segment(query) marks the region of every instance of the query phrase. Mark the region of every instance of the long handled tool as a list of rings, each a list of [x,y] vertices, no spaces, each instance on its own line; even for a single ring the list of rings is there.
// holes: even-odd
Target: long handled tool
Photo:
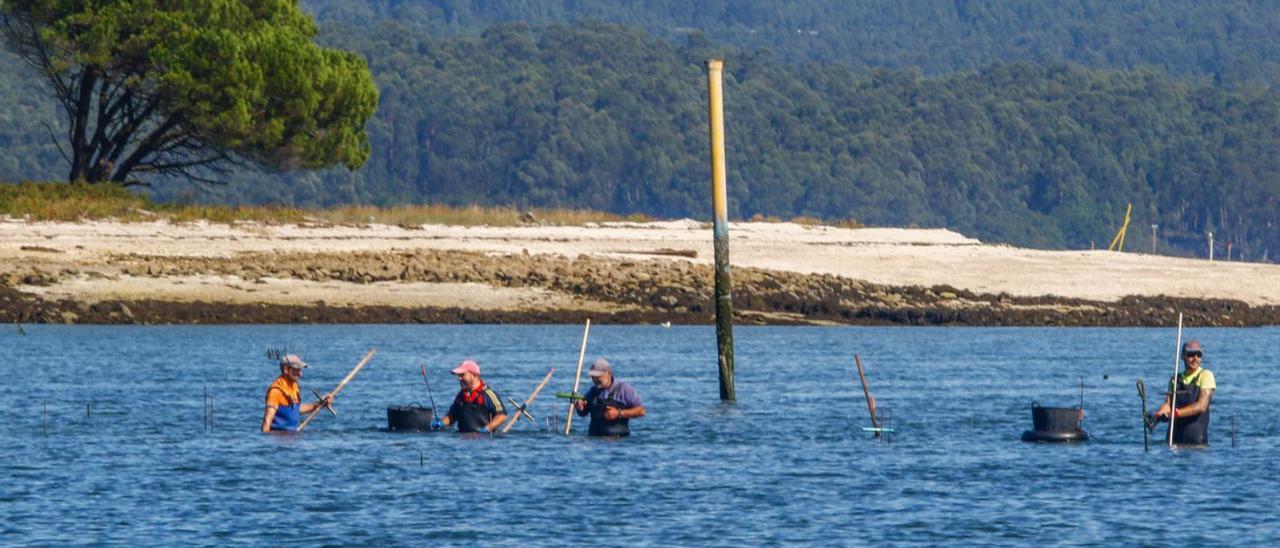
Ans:
[[[500,432],[505,433],[509,431],[519,419],[522,413],[528,417],[531,422],[535,422],[532,416],[528,414],[528,409],[540,392],[550,380],[555,371],[554,366],[548,372],[544,378],[532,393],[526,400],[523,405],[515,406],[516,412],[503,426]]]
[[[1168,447],[1174,447],[1174,429],[1176,417],[1177,401],[1177,394],[1178,366],[1181,356],[1183,315],[1179,312],[1178,320],[1176,350],[1175,358],[1173,366],[1173,376],[1171,381],[1168,440]]]
[[[420,364],[421,372],[425,383],[426,383],[429,396],[431,401],[433,414],[432,413],[433,418],[439,418],[437,409],[432,390],[431,389],[428,376],[425,368],[425,364]]]
[[[372,348],[363,358],[332,391],[325,395],[328,397],[335,397],[345,386],[373,357],[378,350]],[[321,408],[317,407],[311,411],[303,422],[298,426],[297,431],[302,431],[314,418],[319,412]]]
[[[1143,421],[1143,431],[1144,451],[1149,453],[1149,431],[1146,407],[1146,395],[1144,383],[1142,379],[1138,379],[1136,384],[1138,393],[1141,400],[1141,409]]]
[[[857,370],[867,404],[871,422],[873,429],[879,429],[880,427],[876,414],[876,405],[875,400],[870,394],[862,365],[860,361],[860,357],[855,352],[855,362]],[[876,437],[880,437],[880,430],[875,430]]]
[[[588,338],[590,323],[589,317],[585,323],[584,331],[577,368],[572,393],[577,394],[579,388],[581,372],[585,355],[585,350]],[[572,420],[575,413],[575,406],[573,400],[569,404],[565,425],[564,434],[569,436],[571,429]]]

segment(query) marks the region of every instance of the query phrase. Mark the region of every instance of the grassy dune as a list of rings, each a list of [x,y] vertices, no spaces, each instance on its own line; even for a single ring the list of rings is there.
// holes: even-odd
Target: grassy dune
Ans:
[[[158,203],[116,185],[23,182],[16,184],[0,184],[0,215],[40,221],[65,221],[111,219],[129,222],[164,220],[179,222],[202,220],[217,222],[256,221],[266,223],[328,222],[335,223],[375,223],[408,226],[426,224],[514,226],[528,223],[527,213],[538,223],[557,225],[580,225],[588,223],[624,220],[621,216],[597,211],[562,209],[519,209],[512,207],[453,207],[441,205],[406,205],[383,208],[359,205],[350,205],[318,210],[308,210],[282,206],[234,206]],[[632,215],[625,220],[643,221],[647,217]]]

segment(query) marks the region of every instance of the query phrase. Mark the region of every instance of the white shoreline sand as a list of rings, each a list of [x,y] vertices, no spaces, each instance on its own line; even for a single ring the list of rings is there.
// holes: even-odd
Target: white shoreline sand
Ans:
[[[1236,299],[1255,305],[1280,304],[1280,265],[1217,261],[1102,251],[1041,251],[986,244],[948,230],[877,228],[855,229],[804,226],[786,223],[732,223],[730,230],[733,265],[803,273],[833,274],[893,286],[948,285],[977,292],[1113,301],[1128,295]],[[582,227],[470,227],[425,225],[414,230],[389,225],[335,226],[188,223],[40,222],[0,219],[0,268],[8,272],[39,264],[73,264],[91,268],[121,254],[203,257],[233,257],[245,253],[345,252],[407,250],[458,250],[505,254],[518,253],[653,258],[712,263],[711,233],[707,226],[690,220],[648,223],[612,223]],[[524,293],[486,295],[484,289],[455,292],[423,287],[413,303],[446,306],[511,306],[532,296]],[[407,293],[407,287],[384,296],[326,296],[325,287],[296,287],[306,298],[334,303],[395,301]],[[111,283],[82,284],[82,295],[112,293]],[[696,258],[688,259],[654,253],[663,249],[696,252]],[[150,284],[135,284],[128,292],[144,298]],[[352,290],[348,283],[327,290],[345,293]],[[154,292],[173,291],[173,284],[159,284]],[[386,288],[367,288],[372,292],[388,292]]]

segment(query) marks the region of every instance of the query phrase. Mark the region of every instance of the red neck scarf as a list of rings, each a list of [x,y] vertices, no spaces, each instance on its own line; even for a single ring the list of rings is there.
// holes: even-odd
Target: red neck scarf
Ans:
[[[482,405],[485,403],[483,391],[484,392],[485,385],[482,381],[474,390],[463,392],[464,402],[468,404],[475,404]]]

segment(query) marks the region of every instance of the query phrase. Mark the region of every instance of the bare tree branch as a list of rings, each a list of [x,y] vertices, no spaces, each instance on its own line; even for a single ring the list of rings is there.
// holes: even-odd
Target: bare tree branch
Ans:
[[[72,162],[61,145],[60,141],[56,136],[52,126],[46,121],[42,121],[41,124],[45,127],[48,132],[50,137],[63,159],[69,164]]]

